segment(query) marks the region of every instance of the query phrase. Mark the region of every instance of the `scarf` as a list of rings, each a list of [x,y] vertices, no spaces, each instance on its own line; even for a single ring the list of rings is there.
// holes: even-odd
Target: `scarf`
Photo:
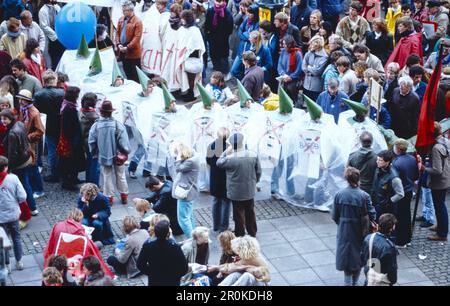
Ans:
[[[19,32],[15,32],[7,31],[7,35],[12,39],[16,39],[21,33]]]
[[[247,28],[250,28],[251,23],[252,25],[253,19],[254,17],[247,17]]]
[[[86,113],[92,112],[96,112],[96,109],[91,107],[87,108],[81,108],[81,112]]]
[[[5,171],[4,172],[0,172],[0,184],[1,186],[8,173]]]
[[[29,110],[33,105],[33,103],[32,103],[28,105],[23,107],[22,106],[20,107],[21,113],[23,117],[23,122],[27,122],[28,120]]]
[[[31,60],[33,61],[40,66],[41,66],[41,55],[39,54],[31,54]]]
[[[60,110],[60,114],[62,114],[65,109],[65,108],[69,108],[76,109],[77,105],[76,102],[72,102],[65,99],[64,99],[61,106]]]
[[[296,54],[298,50],[300,52],[301,49],[299,48],[291,48],[287,50],[287,51],[289,55],[289,62],[288,71],[291,72],[295,71],[297,65],[296,58]]]
[[[181,19],[178,17],[170,17],[169,19],[169,23],[172,29],[174,30],[178,30],[178,28],[180,28],[181,23]]]
[[[408,36],[412,34],[413,33],[415,32],[412,30],[406,30],[408,31],[404,31],[403,33],[400,33],[399,38],[400,39]]]
[[[219,20],[219,16],[222,20],[224,18],[225,12],[226,3],[224,2],[220,5],[214,5],[214,14],[213,18],[212,23],[213,28],[217,28]]]

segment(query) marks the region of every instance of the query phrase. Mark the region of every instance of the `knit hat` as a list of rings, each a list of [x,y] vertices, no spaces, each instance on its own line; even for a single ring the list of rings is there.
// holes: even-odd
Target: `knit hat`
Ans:
[[[321,118],[323,111],[322,107],[315,102],[310,98],[307,95],[303,94],[304,98],[304,99],[306,102],[307,109],[310,116],[312,120],[316,120]]]
[[[114,56],[113,63],[112,80],[112,86],[114,85],[118,77],[121,77],[123,80],[124,78],[118,65],[116,58]]]
[[[278,90],[279,100],[279,112],[282,113],[292,113],[293,109],[293,102],[292,100],[281,86],[280,85]]]
[[[201,96],[202,101],[205,108],[210,107],[211,107],[214,101],[214,99],[206,90],[201,83],[197,82],[196,84]]]
[[[175,97],[173,96],[164,84],[162,84],[163,93],[164,99],[165,109],[169,109],[172,101],[176,101]]]
[[[368,111],[368,109],[364,104],[346,99],[344,97],[343,101],[355,112],[357,116],[363,117],[367,115]]]
[[[102,65],[98,47],[97,47],[91,61],[89,68],[89,76],[97,75],[97,74],[101,73],[102,69]]]
[[[239,90],[240,106],[241,108],[245,107],[245,103],[249,100],[254,101],[246,89],[239,80],[237,80],[238,90]]]
[[[83,33],[81,39],[77,52],[77,56],[87,58],[89,55],[90,54],[87,42]]]
[[[142,90],[142,91],[146,91],[147,90],[147,86],[148,82],[150,79],[137,65],[136,68],[136,69],[140,84],[141,84]]]

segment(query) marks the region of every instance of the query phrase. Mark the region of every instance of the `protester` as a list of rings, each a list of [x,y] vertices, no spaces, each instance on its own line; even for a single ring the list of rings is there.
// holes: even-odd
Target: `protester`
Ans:
[[[154,229],[156,239],[145,242],[139,255],[137,262],[138,269],[144,274],[148,276],[148,286],[179,286],[180,284],[181,277],[188,272],[188,263],[179,245],[171,239],[169,239],[170,231],[169,222],[165,220],[157,222]]]
[[[225,82],[223,73],[219,71],[214,71],[211,75],[209,83],[204,87],[210,95],[213,96],[216,101],[220,104],[226,106],[233,104],[235,101],[235,97]]]
[[[245,67],[245,71],[244,76],[242,80],[242,83],[245,88],[250,94],[252,98],[256,101],[259,99],[264,82],[264,73],[263,69],[257,66],[257,59],[255,54],[251,51],[245,51],[242,57],[242,60]]]
[[[350,47],[354,48],[355,44],[365,43],[367,33],[370,31],[370,26],[367,20],[361,15],[363,8],[362,4],[357,1],[353,1],[350,6],[349,15],[341,19],[338,24],[336,30],[336,34],[342,37],[345,42],[349,44],[349,48]]]
[[[96,35],[94,39],[89,43],[88,47],[90,48],[94,48],[98,47],[100,51],[104,49],[106,49],[113,46],[114,45],[110,38],[108,36],[108,28],[103,24],[97,24],[96,29]]]
[[[31,92],[33,95],[42,88],[40,81],[35,77],[27,73],[27,69],[25,65],[21,60],[17,59],[13,59],[10,64],[12,71],[13,76],[16,77],[16,80],[19,90],[25,89]]]
[[[283,12],[277,12],[279,13],[275,14],[273,23],[276,29],[276,34],[278,38],[278,41],[281,43],[282,38],[286,36],[286,35],[290,35],[294,38],[296,47],[301,48],[302,46],[302,42],[300,36],[300,32],[299,28],[291,23],[287,14]]]
[[[89,132],[94,123],[98,120],[99,116],[96,111],[97,95],[94,93],[87,93],[82,96],[81,102],[80,124],[81,130],[81,139],[83,143],[83,149],[86,154],[86,182],[96,184],[94,185],[99,185],[100,171],[100,166],[98,160],[98,158],[94,158],[90,152],[88,140],[89,136]]]
[[[35,77],[42,83],[43,80],[42,77],[43,74],[46,69],[44,57],[39,48],[39,44],[36,40],[31,38],[27,40],[25,47],[24,52],[25,57],[23,59],[23,63],[24,63],[29,74]]]
[[[15,58],[19,56],[25,49],[27,38],[24,33],[21,33],[20,28],[20,21],[12,16],[7,23],[7,33],[3,35],[0,39],[0,50],[4,50],[9,54],[11,58]]]
[[[391,63],[387,65],[386,74],[386,81],[384,85],[383,84],[384,96],[388,103],[392,101],[393,93],[394,89],[398,88],[399,84],[398,83],[398,79],[400,68],[399,64],[394,62]]]
[[[382,64],[385,65],[387,60],[389,56],[393,50],[393,38],[392,34],[388,32],[387,25],[385,19],[377,18],[372,21],[373,31],[369,32],[366,36],[366,45],[369,49],[370,53],[374,55],[381,60]]]
[[[202,265],[208,265],[210,250],[209,230],[205,227],[195,227],[192,232],[192,238],[187,239],[183,242],[182,249],[188,263],[196,263]]]
[[[148,230],[150,222],[150,220],[156,213],[153,209],[153,204],[146,200],[138,198],[134,198],[133,201],[135,205],[135,209],[141,218],[140,224],[139,222],[140,229]]]
[[[322,75],[327,65],[328,56],[324,49],[324,41],[323,37],[317,35],[310,39],[309,46],[309,50],[303,58],[302,67],[302,71],[304,72],[305,76],[303,84],[303,93],[315,101],[323,89],[323,84]]]
[[[351,96],[355,91],[356,93],[356,86],[358,82],[358,79],[356,75],[354,70],[351,69],[351,65],[350,60],[345,56],[341,56],[336,62],[336,67],[340,74],[339,79],[339,89],[341,90],[349,96]]]
[[[292,2],[296,3],[291,8],[290,16],[291,22],[294,25],[299,29],[301,29],[305,26],[307,26],[310,21],[310,15],[312,14],[313,10],[309,5],[309,1],[307,0],[296,0]]]
[[[283,49],[282,49],[278,63],[278,74],[282,79],[282,85],[295,104],[297,103],[298,97],[298,93],[300,77],[302,69],[302,57],[301,52],[299,48],[295,48],[295,40],[291,35],[287,35],[281,39],[284,41],[282,43]]]
[[[300,31],[300,34],[302,42],[302,53],[305,54],[308,52],[309,47],[309,43],[312,37],[313,37],[320,32],[320,26],[322,19],[322,15],[320,11],[319,10],[315,10],[313,11],[312,11],[309,17],[308,25],[303,26]]]
[[[68,270],[68,262],[66,257],[62,255],[51,255],[47,260],[47,270],[51,267],[55,268],[60,274],[62,278],[61,279],[61,286],[77,286],[75,279],[71,275]],[[46,283],[44,278],[44,285],[47,286],[49,285]]]
[[[43,270],[42,278],[43,280],[42,282],[43,286],[63,286],[63,279],[60,272],[54,267],[48,267]]]
[[[39,11],[39,25],[43,31],[45,35],[46,39],[46,49],[48,56],[46,60],[48,67],[55,71],[65,49],[59,40],[57,35],[55,29],[56,18],[61,9],[56,0],[43,0],[43,4]]]
[[[140,274],[140,272],[137,267],[137,261],[143,245],[149,237],[148,231],[139,228],[138,222],[132,216],[126,216],[123,220],[123,230],[126,235],[124,239],[124,246],[114,248],[114,256],[108,257],[107,261],[110,266],[112,266],[117,274],[125,274],[128,278],[132,278]]]
[[[41,52],[42,57],[46,49],[46,41],[44,33],[40,26],[34,21],[33,22],[33,17],[32,13],[28,10],[24,10],[20,15],[21,24],[20,27],[22,33],[24,33],[28,40],[35,39],[38,43],[40,52]],[[45,59],[44,62],[45,64]]]
[[[324,112],[333,115],[335,123],[337,124],[339,120],[339,114],[347,110],[348,106],[344,103],[343,99],[348,99],[348,96],[344,92],[339,90],[339,81],[333,78],[328,80],[328,86],[327,90],[321,93],[318,97],[316,103],[321,106]]]
[[[372,54],[367,46],[360,44],[356,44],[353,48],[353,53],[357,60],[359,61],[366,62],[367,64],[367,68],[370,68],[375,70],[379,73],[382,80],[384,80],[384,68],[380,59],[376,56]]]
[[[94,256],[88,256],[82,259],[82,263],[83,267],[83,271],[85,275],[80,281],[81,286],[114,286],[114,283],[110,276],[106,275],[101,266],[100,262],[98,258]]]
[[[328,88],[328,83],[330,79],[334,79],[338,80],[339,78],[339,71],[338,71],[336,66],[336,62],[340,57],[345,55],[340,51],[335,51],[330,54],[328,61],[329,61],[322,75],[324,86],[323,90],[327,90]]]
[[[228,147],[224,153],[220,157],[217,161],[217,166],[226,170],[226,174],[227,198],[231,200],[233,204],[233,218],[235,222],[235,232],[236,236],[245,236],[245,229],[249,235],[256,237],[257,227],[256,218],[254,208],[254,200],[256,185],[260,178],[261,174],[261,167],[257,155],[244,147],[243,139],[243,135],[238,132],[230,136]]]

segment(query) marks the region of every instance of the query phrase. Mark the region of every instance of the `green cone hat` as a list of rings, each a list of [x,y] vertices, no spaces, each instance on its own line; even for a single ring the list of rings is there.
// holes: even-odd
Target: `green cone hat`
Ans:
[[[77,56],[87,58],[89,55],[90,54],[87,42],[83,33],[81,39],[77,52]]]
[[[113,68],[112,75],[112,84],[113,86],[116,81],[117,77],[122,77],[124,80],[124,76],[122,74],[116,59],[114,56]]]
[[[169,109],[170,107],[171,102],[177,100],[174,97],[163,83],[162,86],[164,99],[165,109]]]
[[[211,107],[213,103],[213,98],[199,82],[196,83],[196,84],[201,96],[202,101],[204,105],[204,107]]]
[[[308,112],[312,120],[316,120],[320,118],[323,112],[323,110],[320,105],[319,105],[306,95],[304,93],[304,100],[305,100]]]
[[[282,113],[292,113],[293,109],[293,102],[292,100],[281,86],[280,86],[278,90],[279,100],[279,112]]]
[[[367,107],[361,103],[357,102],[347,99],[343,99],[344,102],[355,112],[357,116],[359,116],[363,117],[367,115],[368,111]]]
[[[98,47],[97,47],[91,61],[89,68],[90,72],[89,73],[90,76],[98,74],[102,71],[102,65]]]
[[[147,88],[147,84],[150,79],[137,65],[136,68],[136,69],[140,84],[141,84],[142,90],[143,91],[145,91]]]
[[[253,99],[245,88],[239,80],[237,80],[238,89],[239,93],[240,103],[240,107],[245,107],[245,105],[246,101],[251,100],[253,103]]]

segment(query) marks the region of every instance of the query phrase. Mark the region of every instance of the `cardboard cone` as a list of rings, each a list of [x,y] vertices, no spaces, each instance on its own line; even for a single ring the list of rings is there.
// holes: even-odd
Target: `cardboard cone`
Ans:
[[[304,93],[304,99],[305,99],[308,112],[312,120],[316,120],[320,118],[323,112],[323,109],[319,105],[306,95]]]
[[[124,80],[124,76],[122,74],[117,61],[115,57],[114,58],[113,66],[112,77],[112,82],[111,86],[114,86],[115,83],[118,76],[122,77]]]
[[[89,50],[87,42],[83,33],[81,39],[77,52],[77,56],[79,57],[88,58],[90,53]]]
[[[278,90],[279,100],[279,112],[282,113],[292,113],[293,109],[293,102],[292,100],[281,86],[280,85]]]
[[[146,91],[147,87],[147,84],[150,79],[137,65],[136,68],[136,69],[140,84],[141,84],[142,90],[142,91]]]
[[[354,101],[347,99],[343,99],[344,102],[355,112],[357,116],[364,117],[368,114],[368,108],[363,104],[359,102]]]
[[[238,90],[239,91],[240,105],[241,108],[244,108],[245,106],[246,101],[251,100],[253,103],[254,101],[253,99],[248,92],[239,80],[237,80]]]
[[[213,98],[206,90],[202,85],[201,83],[197,82],[196,84],[201,96],[202,101],[205,108],[213,106],[212,105],[214,100]]]
[[[102,71],[102,65],[98,47],[97,47],[91,61],[89,68],[89,74],[90,76],[98,74]]]
[[[175,97],[173,96],[164,84],[162,84],[163,93],[164,99],[165,109],[169,109],[172,101],[176,101]]]

